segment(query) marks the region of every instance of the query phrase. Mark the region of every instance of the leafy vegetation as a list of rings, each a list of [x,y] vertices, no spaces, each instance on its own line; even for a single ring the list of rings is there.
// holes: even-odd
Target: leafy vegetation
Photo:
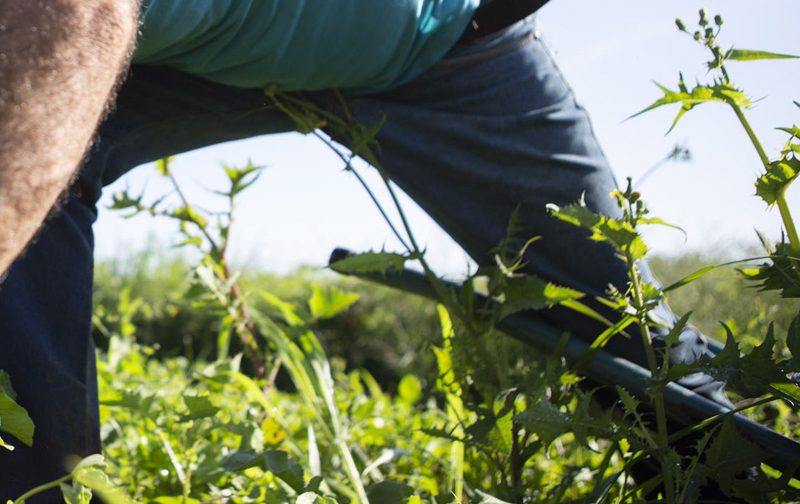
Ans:
[[[618,219],[595,214],[581,202],[550,210],[554,217],[591,231],[592,240],[608,242],[628,268],[629,285],[597,301],[619,313],[612,322],[589,307],[584,294],[524,273],[525,254],[536,238],[518,237],[513,218],[492,267],[484,267],[458,287],[440,281],[428,264],[398,203],[399,223],[386,220],[406,250],[370,252],[336,262],[331,268],[341,273],[386,275],[414,262],[422,269],[438,298],[438,305],[315,273],[279,280],[256,274],[242,276],[233,270],[226,257],[237,195],[258,179],[257,166],[223,167],[230,185],[219,193],[228,210],[210,215],[187,202],[167,159],[158,162],[158,171],[174,184],[174,199],[118,193],[113,204],[119,210],[175,220],[183,245],[200,254],[196,266],[165,260],[149,277],[150,257],[144,254],[133,269],[113,263],[99,266],[95,323],[101,347],[98,369],[104,454],[84,458],[64,477],[31,490],[13,502],[20,503],[46,489],[60,487],[67,503],[87,503],[95,491],[107,502],[205,503],[216,502],[379,503],[680,502],[712,501],[781,502],[800,499],[796,462],[780,465],[759,441],[743,436],[735,413],[744,413],[790,437],[798,438],[800,390],[795,382],[800,368],[800,318],[795,300],[800,273],[797,232],[784,193],[797,175],[798,128],[783,128],[790,137],[776,161],[768,158],[743,114],[750,101],[730,80],[726,62],[789,57],[760,51],[722,50],[717,42],[723,19],[701,12],[694,38],[711,52],[712,82],[688,88],[681,77],[677,92],[660,85],[664,96],[647,109],[679,103],[678,119],[702,102],[721,102],[731,107],[764,163],[755,188],[765,203],[779,208],[787,240],[770,246],[754,266],[742,262],[741,276],[757,288],[748,293],[757,299],[769,290],[769,307],[782,303],[781,311],[759,311],[754,318],[732,320],[724,329],[726,344],[720,355],[673,363],[667,356],[690,319],[687,314],[672,327],[660,327],[649,314],[669,294],[709,288],[694,282],[719,267],[700,266],[661,289],[646,282],[638,266],[649,253],[639,233],[643,225],[667,225],[650,214],[632,181],[612,194],[622,213]],[[503,335],[498,326],[521,312],[565,306],[608,325],[591,346],[596,359],[609,339],[629,332],[641,339],[647,358],[647,370],[618,364],[619,377],[639,386],[591,386],[579,367],[590,358],[567,359],[570,337],[563,336],[552,353],[541,355]],[[297,122],[299,130],[319,136],[360,180],[350,161],[360,155],[383,173],[374,152],[379,125],[354,124],[345,107],[336,114],[297,96],[269,89],[266,96]],[[736,409],[676,428],[665,405],[676,381],[701,372],[727,382],[736,392]],[[0,395],[0,429],[27,443],[33,426],[14,401],[13,389],[3,374]],[[386,341],[387,362],[375,364],[367,360],[379,339]],[[348,153],[317,130],[324,125],[352,148]],[[719,318],[737,312],[743,296],[737,284],[735,305],[720,307]],[[396,203],[393,186],[384,175],[385,186]],[[378,308],[359,313],[359,304]],[[770,320],[780,314],[779,331]],[[720,283],[711,289],[732,289]]]

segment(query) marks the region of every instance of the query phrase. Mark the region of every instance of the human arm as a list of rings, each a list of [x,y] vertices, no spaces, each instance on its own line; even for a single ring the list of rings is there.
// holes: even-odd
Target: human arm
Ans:
[[[75,172],[88,146],[130,52],[135,38],[138,0],[38,0],[32,1],[0,0],[0,175],[0,274],[6,270],[32,237]]]

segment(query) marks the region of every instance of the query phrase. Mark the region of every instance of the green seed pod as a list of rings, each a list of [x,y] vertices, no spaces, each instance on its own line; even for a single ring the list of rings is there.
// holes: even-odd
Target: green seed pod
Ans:
[[[699,41],[702,39],[702,35],[700,31],[696,31],[693,35],[694,40]]]
[[[705,8],[701,8],[699,11],[699,15],[700,19],[699,20],[699,24],[704,27],[708,25],[708,23],[707,12]]]
[[[722,17],[718,14],[714,16],[714,21],[717,26],[722,26],[723,22],[723,21]]]
[[[677,26],[680,31],[684,32],[687,30],[686,29],[685,25],[680,18],[676,18],[675,21],[676,26]]]
[[[713,32],[714,32],[713,28],[709,27],[708,26],[705,30],[705,35],[706,39],[711,39],[709,38],[713,37]]]

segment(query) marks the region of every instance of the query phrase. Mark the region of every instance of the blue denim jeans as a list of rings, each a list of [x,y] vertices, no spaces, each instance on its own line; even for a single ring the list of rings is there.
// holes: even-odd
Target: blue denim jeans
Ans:
[[[380,94],[347,98],[347,106],[355,119],[370,124],[387,117],[379,136],[381,162],[392,180],[410,195],[480,264],[492,263],[492,249],[503,239],[511,212],[518,208],[523,227],[519,237],[542,236],[527,253],[527,270],[556,283],[571,286],[592,295],[603,295],[609,283],[625,288],[625,267],[608,246],[586,240],[586,233],[546,216],[546,203],[569,204],[583,196],[590,207],[613,216],[619,212],[608,195],[616,184],[586,116],[529,20],[456,49],[420,77],[399,88]],[[93,344],[90,336],[93,254],[92,225],[102,187],[144,162],[215,143],[294,129],[292,122],[269,103],[261,91],[226,88],[166,68],[134,66],[118,95],[113,113],[105,120],[80,175],[60,208],[50,217],[32,245],[16,263],[0,288],[0,333],[3,343],[0,368],[9,372],[20,401],[37,424],[33,447],[0,454],[0,498],[10,498],[33,486],[64,474],[63,459],[69,454],[86,454],[100,451]],[[582,338],[593,338],[600,329],[592,322],[566,310],[552,309],[541,313],[552,323]],[[641,362],[641,350],[633,340],[614,342],[612,351]],[[307,95],[321,104],[333,103],[328,92]]]

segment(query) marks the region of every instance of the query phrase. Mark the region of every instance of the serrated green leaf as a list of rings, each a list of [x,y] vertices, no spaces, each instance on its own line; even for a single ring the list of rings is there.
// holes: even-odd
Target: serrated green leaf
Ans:
[[[582,298],[585,294],[573,289],[554,285],[534,276],[508,278],[505,290],[505,301],[502,305],[500,312],[502,318],[514,313],[525,310],[536,310],[554,306],[568,300],[574,300]]]
[[[782,298],[800,298],[800,270],[794,266],[794,261],[790,255],[790,246],[786,243],[780,243],[775,246],[775,250],[771,256],[771,262],[762,263],[759,267],[738,270],[748,281],[759,282],[758,288],[762,291],[774,290],[779,291]]]
[[[631,115],[628,119],[638,116],[646,112],[665,105],[680,103],[681,107],[677,115],[673,121],[667,133],[671,132],[686,112],[703,103],[716,101],[730,103],[742,108],[747,107],[752,103],[743,92],[726,83],[718,83],[712,86],[697,85],[690,91],[684,89],[682,77],[679,85],[682,91],[673,91],[660,84],[655,83],[664,94],[664,96],[635,114]]]
[[[733,49],[726,54],[726,59],[737,61],[748,61],[772,59],[795,59],[800,57],[795,55],[776,53],[758,50],[737,49]]]
[[[122,217],[128,219],[140,214],[145,208],[142,202],[143,198],[143,194],[135,198],[129,195],[127,190],[115,192],[112,196],[112,204],[106,207],[113,210],[120,210],[131,209],[130,212],[124,213],[123,212]]]
[[[312,294],[308,302],[309,309],[312,316],[317,319],[328,319],[336,316],[345,311],[354,303],[359,299],[359,295],[355,293],[347,293],[334,286],[328,286],[323,288],[313,283],[312,288]]]
[[[754,372],[759,373],[763,369],[773,369],[773,364],[774,347],[776,342],[774,334],[774,324],[770,323],[768,327],[767,333],[763,341],[752,349],[751,352],[742,358],[742,367],[749,372]]]
[[[638,411],[639,401],[632,396],[628,391],[621,387],[617,385],[616,389],[625,410],[629,414],[633,416],[638,416]]]
[[[529,406],[521,413],[516,416],[515,420],[524,427],[526,431],[536,433],[544,446],[548,446],[557,438],[563,434],[574,430],[573,420],[569,415],[563,412],[546,397],[542,397],[539,401],[534,404]]]
[[[395,271],[401,271],[405,264],[407,257],[401,254],[384,252],[368,252],[349,256],[330,265],[330,268],[337,272],[345,274],[367,274],[371,273],[384,274]]]
[[[586,206],[583,197],[577,203],[571,204],[564,207],[560,207],[554,204],[549,204],[545,206],[551,215],[563,221],[578,227],[589,230],[593,230],[596,226],[602,222],[603,217],[593,212]]]
[[[705,451],[706,456],[704,463],[711,471],[715,480],[719,483],[722,490],[728,494],[731,490],[731,485],[735,480],[745,469],[756,466],[765,458],[758,446],[737,433],[733,421],[730,417],[726,417],[718,434]]]
[[[768,170],[756,180],[756,194],[769,205],[775,204],[780,196],[785,192],[788,187],[800,174],[800,159],[792,158],[771,162]]]
[[[727,374],[726,370],[737,370],[741,359],[741,354],[737,343],[732,332],[728,326],[723,324],[723,328],[726,333],[725,343],[721,352],[714,357],[711,362],[712,366],[719,370],[723,371],[722,375],[716,375],[724,380]],[[734,378],[734,372],[730,373],[730,379]]]
[[[603,242],[609,242],[618,250],[631,255],[633,260],[639,260],[647,254],[647,248],[643,240],[636,230],[628,223],[595,213],[586,206],[585,202],[582,197],[577,203],[562,207],[551,204],[546,206],[551,215],[563,221],[588,230],[592,231],[591,240]]]
[[[227,197],[231,197],[235,196],[249,187],[257,181],[261,174],[263,167],[254,165],[250,162],[242,168],[236,168],[223,165],[223,169],[231,184],[230,188],[227,192],[223,191],[215,191],[216,193]]]
[[[254,165],[249,161],[246,166],[242,168],[230,167],[226,165],[223,165],[223,169],[230,182],[233,184],[243,181],[248,176],[261,170],[262,167]]]
[[[702,358],[696,363],[694,371],[700,371],[708,373],[717,379],[726,382],[731,389],[746,397],[756,397],[770,392],[796,404],[800,404],[800,391],[795,383],[788,376],[800,370],[800,364],[794,360],[775,361],[774,352],[775,339],[774,332],[774,327],[771,323],[762,343],[753,348],[749,354],[742,356],[729,328],[725,326],[728,337],[722,352],[709,361]]]

